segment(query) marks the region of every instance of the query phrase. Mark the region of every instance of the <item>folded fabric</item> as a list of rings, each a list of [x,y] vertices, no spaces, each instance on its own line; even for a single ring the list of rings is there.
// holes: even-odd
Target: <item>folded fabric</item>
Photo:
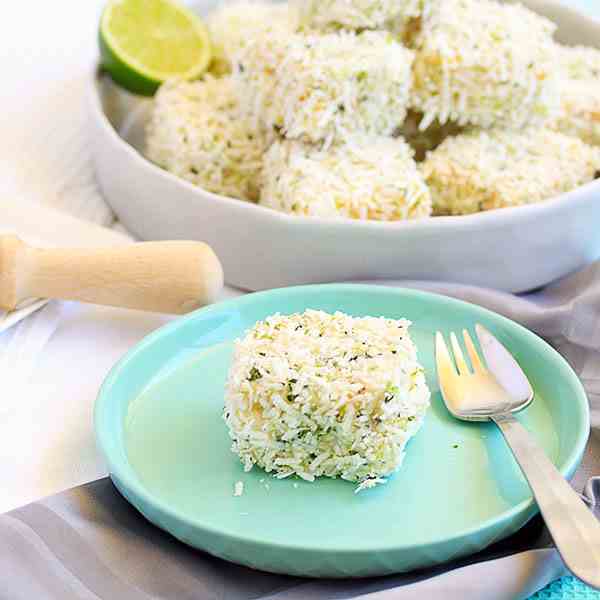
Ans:
[[[228,563],[188,547],[154,527],[136,512],[119,494],[107,478],[60,494],[0,516],[0,598],[8,600],[86,600],[90,598],[109,600],[189,599],[266,600],[311,600],[363,598],[367,600],[444,599],[503,600],[507,598],[523,599],[564,574],[565,570],[557,552],[550,547],[550,540],[540,518],[535,518],[516,535],[473,557],[426,571],[384,578],[340,581],[314,581],[263,573]],[[589,486],[590,503],[596,503],[595,487]]]
[[[446,600],[486,600],[523,599],[565,574],[565,569],[540,518],[535,518],[517,534],[474,556],[430,570],[383,578],[339,581],[314,581],[263,573],[228,563],[186,546],[147,522],[119,494],[109,479],[103,479],[62,493],[0,516],[0,598],[8,600],[86,600],[90,598],[106,600],[192,599],[263,600],[325,600],[359,598],[366,600],[402,600],[442,598]],[[600,500],[600,479],[589,481],[583,498],[595,511]]]

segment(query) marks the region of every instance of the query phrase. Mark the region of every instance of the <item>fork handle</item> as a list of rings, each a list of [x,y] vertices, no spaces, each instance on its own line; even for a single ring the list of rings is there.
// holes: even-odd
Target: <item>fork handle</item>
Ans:
[[[505,438],[529,484],[539,508],[556,546],[566,566],[575,576],[593,588],[600,589],[600,523],[555,467],[531,435],[513,415],[502,415],[493,419]]]

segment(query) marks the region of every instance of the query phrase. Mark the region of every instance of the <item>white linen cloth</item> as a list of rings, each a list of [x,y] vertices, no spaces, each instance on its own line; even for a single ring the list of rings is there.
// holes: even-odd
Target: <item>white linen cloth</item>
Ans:
[[[106,470],[97,452],[91,425],[92,408],[98,387],[113,363],[140,339],[166,321],[167,317],[101,307],[54,303],[12,329],[0,334],[0,481],[0,513],[55,492],[102,476]],[[14,208],[29,202],[52,207],[100,225],[114,226],[114,216],[104,201],[95,180],[86,131],[87,109],[85,100],[87,76],[97,57],[97,28],[104,0],[56,0],[52,2],[28,1],[7,3],[0,20],[0,71],[2,79],[0,86],[0,232],[6,232],[16,217]],[[17,232],[49,244],[68,244],[70,238],[77,242],[90,233],[87,227],[35,208],[28,207]]]

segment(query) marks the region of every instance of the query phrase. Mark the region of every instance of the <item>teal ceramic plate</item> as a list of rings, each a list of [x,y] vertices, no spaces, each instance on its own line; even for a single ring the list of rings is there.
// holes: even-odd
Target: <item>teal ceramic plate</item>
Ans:
[[[95,415],[97,435],[114,483],[127,499],[152,522],[188,544],[228,560],[267,571],[310,576],[365,576],[412,570],[473,553],[521,528],[536,512],[528,486],[501,437],[492,425],[453,421],[443,406],[435,374],[433,350],[434,331],[460,330],[479,322],[491,330],[514,354],[530,378],[537,398],[520,417],[565,476],[571,477],[581,458],[589,431],[587,400],[577,377],[559,355],[531,332],[500,316],[464,302],[416,291],[361,285],[330,285],[290,288],[249,295],[204,309],[160,329],[132,350],[110,373],[100,392]],[[414,322],[411,331],[432,392],[432,405],[421,432],[410,442],[403,468],[385,485],[355,495],[353,483],[323,479],[313,483],[273,479],[257,468],[246,474],[230,448],[230,441],[222,418],[223,392],[234,341],[258,320],[276,312],[292,313],[309,308],[394,318],[405,317]],[[237,481],[245,483],[242,497],[232,495]]]

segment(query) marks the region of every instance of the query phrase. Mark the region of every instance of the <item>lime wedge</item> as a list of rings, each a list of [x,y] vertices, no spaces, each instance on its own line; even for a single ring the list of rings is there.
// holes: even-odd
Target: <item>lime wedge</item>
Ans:
[[[194,79],[200,76],[207,68],[211,60],[211,49],[208,31],[200,19],[174,0],[110,0],[103,12],[100,23],[99,40],[103,66],[117,83],[132,92],[145,95],[152,95],[161,83],[170,78]]]

